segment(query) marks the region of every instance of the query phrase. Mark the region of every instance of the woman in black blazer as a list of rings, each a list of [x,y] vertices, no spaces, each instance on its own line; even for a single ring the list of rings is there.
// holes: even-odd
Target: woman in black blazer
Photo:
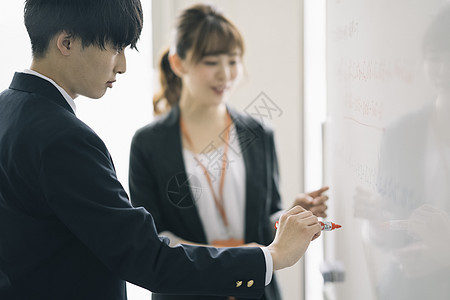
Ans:
[[[161,62],[161,83],[164,90],[155,97],[155,112],[160,114],[169,109],[167,113],[154,122],[138,130],[133,139],[131,148],[129,180],[131,199],[134,206],[142,206],[152,213],[159,233],[170,237],[172,244],[207,244],[217,246],[267,245],[273,240],[274,224],[282,210],[278,184],[278,167],[272,130],[248,115],[240,113],[226,105],[224,101],[242,73],[241,59],[244,52],[244,45],[241,35],[235,26],[213,7],[206,5],[196,5],[183,11],[179,17],[173,47],[163,55]],[[324,187],[309,194],[299,196],[294,204],[313,210],[317,216],[325,216],[327,196],[321,194],[328,188]],[[264,299],[282,299],[276,283],[274,279],[265,289]],[[153,299],[225,299],[208,297],[153,294]]]

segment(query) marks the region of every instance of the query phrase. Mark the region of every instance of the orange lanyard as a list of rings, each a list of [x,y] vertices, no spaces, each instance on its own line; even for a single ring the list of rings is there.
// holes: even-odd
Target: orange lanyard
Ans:
[[[227,111],[226,118],[226,125],[224,145],[224,153],[222,159],[222,165],[220,181],[219,192],[219,196],[217,196],[215,192],[213,187],[211,178],[207,169],[203,164],[198,157],[196,153],[194,153],[194,158],[201,167],[206,178],[217,208],[221,216],[226,229],[229,235],[229,224],[224,206],[223,191],[228,159],[227,155],[228,151],[229,144],[230,128],[232,121],[230,116]],[[193,143],[188,133],[184,123],[180,115],[180,125],[181,131],[192,150],[194,151]]]

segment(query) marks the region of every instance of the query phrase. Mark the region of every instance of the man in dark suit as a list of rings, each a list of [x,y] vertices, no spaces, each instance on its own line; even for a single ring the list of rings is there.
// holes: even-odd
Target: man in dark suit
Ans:
[[[76,117],[74,99],[79,95],[100,99],[116,79],[116,75],[126,72],[125,47],[135,48],[142,26],[142,12],[139,0],[26,0],[25,5],[25,24],[31,40],[33,56],[31,68],[21,73],[16,73],[9,88],[0,94],[0,299],[126,299],[125,280],[153,291],[188,294],[229,295],[255,298],[261,295],[265,286],[270,282],[272,271],[291,266],[304,254],[311,240],[321,234],[317,218],[300,207],[295,207],[280,218],[280,226],[273,242],[268,247],[222,249],[188,246],[169,247],[167,239],[158,237],[152,217],[145,209],[132,207],[124,190],[117,179],[110,155],[101,139],[86,125]]]

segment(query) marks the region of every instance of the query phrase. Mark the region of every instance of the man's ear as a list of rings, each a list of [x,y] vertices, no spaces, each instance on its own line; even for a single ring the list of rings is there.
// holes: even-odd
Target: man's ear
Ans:
[[[169,54],[168,58],[172,70],[177,76],[181,78],[185,73],[186,72],[185,67],[185,61],[182,59],[175,53],[176,54]]]
[[[68,33],[64,31],[63,31],[57,35],[56,41],[56,45],[59,50],[61,54],[65,56],[70,55],[71,49],[72,49],[74,40],[73,35]]]

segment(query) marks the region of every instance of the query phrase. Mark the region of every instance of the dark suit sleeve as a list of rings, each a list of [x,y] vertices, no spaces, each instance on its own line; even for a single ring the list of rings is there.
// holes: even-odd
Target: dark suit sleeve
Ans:
[[[81,243],[90,249],[95,256],[120,278],[144,287],[152,291],[188,294],[229,295],[244,297],[258,297],[263,293],[265,272],[264,256],[259,248],[248,248],[218,249],[206,247],[181,246],[172,248],[158,237],[152,216],[142,208],[132,208],[124,190],[118,181],[108,152],[102,141],[91,131],[83,127],[72,127],[61,131],[53,137],[49,137],[49,142],[42,150],[39,173],[40,183],[49,206],[55,215]],[[255,283],[249,288],[245,283],[252,279]],[[245,282],[240,287],[236,287],[236,280]]]

